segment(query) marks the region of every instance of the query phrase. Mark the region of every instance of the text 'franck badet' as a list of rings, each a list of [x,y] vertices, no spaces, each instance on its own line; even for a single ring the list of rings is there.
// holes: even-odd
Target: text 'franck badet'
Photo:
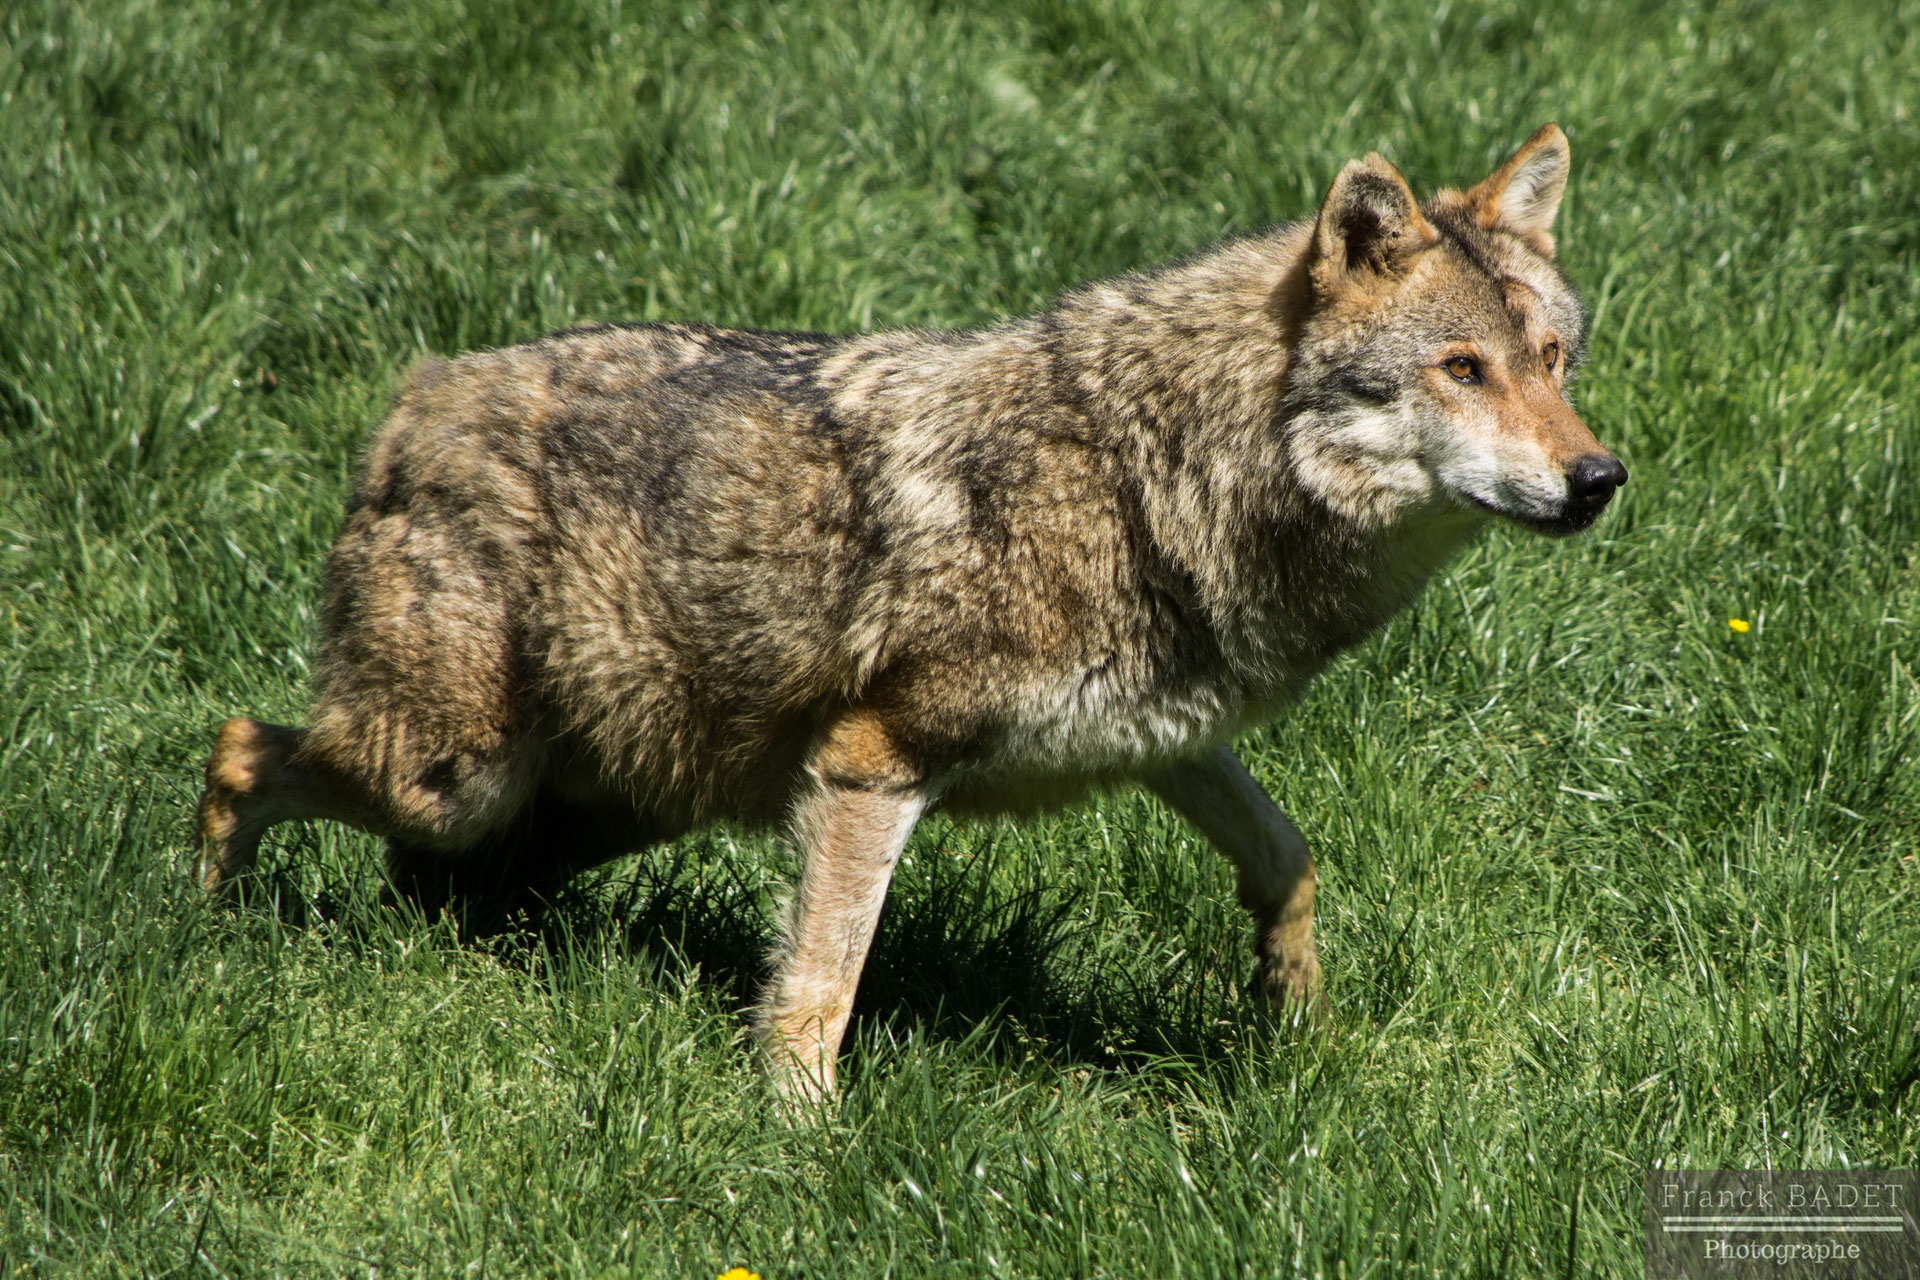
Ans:
[[[1915,1225],[1916,1185],[1915,1171],[1847,1171],[1684,1170],[1656,1172],[1646,1178],[1646,1256],[1648,1280],[1702,1276],[1845,1277],[1920,1277],[1920,1226]]]

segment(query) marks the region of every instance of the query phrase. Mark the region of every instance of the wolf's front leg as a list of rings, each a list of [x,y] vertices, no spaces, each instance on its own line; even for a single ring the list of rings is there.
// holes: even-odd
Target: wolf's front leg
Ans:
[[[836,1059],[857,985],[896,862],[929,794],[894,751],[873,720],[849,716],[826,736],[810,768],[810,787],[795,809],[794,832],[804,864],[786,923],[784,945],[761,1016],[761,1030],[776,1088],[787,1098],[819,1099],[834,1092]]]
[[[1146,780],[1152,790],[1206,836],[1236,866],[1239,900],[1252,913],[1256,928],[1256,983],[1271,1002],[1298,1010],[1317,1020],[1324,1015],[1320,970],[1313,930],[1313,906],[1317,872],[1303,836],[1229,749],[1223,746],[1195,759],[1170,766]]]

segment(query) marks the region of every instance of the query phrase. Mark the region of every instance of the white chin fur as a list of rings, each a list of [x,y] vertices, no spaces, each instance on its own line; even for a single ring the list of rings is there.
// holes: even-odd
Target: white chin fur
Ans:
[[[1503,466],[1498,458],[1489,456],[1471,459],[1451,458],[1439,471],[1440,482],[1457,497],[1495,513],[1525,522],[1554,522],[1567,516],[1566,481],[1555,471],[1546,471],[1537,466]]]

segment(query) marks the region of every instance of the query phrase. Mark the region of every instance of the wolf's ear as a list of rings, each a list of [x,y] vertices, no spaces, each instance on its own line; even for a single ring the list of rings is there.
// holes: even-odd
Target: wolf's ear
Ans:
[[[1412,194],[1398,170],[1377,154],[1370,154],[1363,160],[1350,161],[1335,179],[1319,213],[1313,241],[1312,279],[1321,289],[1357,276],[1398,276],[1414,254],[1438,241],[1436,233],[1423,217]]]
[[[1468,206],[1482,226],[1505,230],[1518,235],[1545,256],[1553,257],[1554,244],[1550,231],[1562,198],[1569,171],[1569,149],[1566,137],[1555,123],[1542,126],[1497,171],[1466,193]]]

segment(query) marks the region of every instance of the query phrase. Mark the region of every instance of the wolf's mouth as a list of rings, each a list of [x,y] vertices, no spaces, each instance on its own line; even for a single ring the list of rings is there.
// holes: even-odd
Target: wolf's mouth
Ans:
[[[1470,492],[1461,491],[1461,495],[1470,503],[1496,516],[1534,532],[1553,537],[1565,537],[1585,531],[1593,525],[1606,504],[1585,505],[1568,501],[1559,515],[1548,517],[1510,510]]]

